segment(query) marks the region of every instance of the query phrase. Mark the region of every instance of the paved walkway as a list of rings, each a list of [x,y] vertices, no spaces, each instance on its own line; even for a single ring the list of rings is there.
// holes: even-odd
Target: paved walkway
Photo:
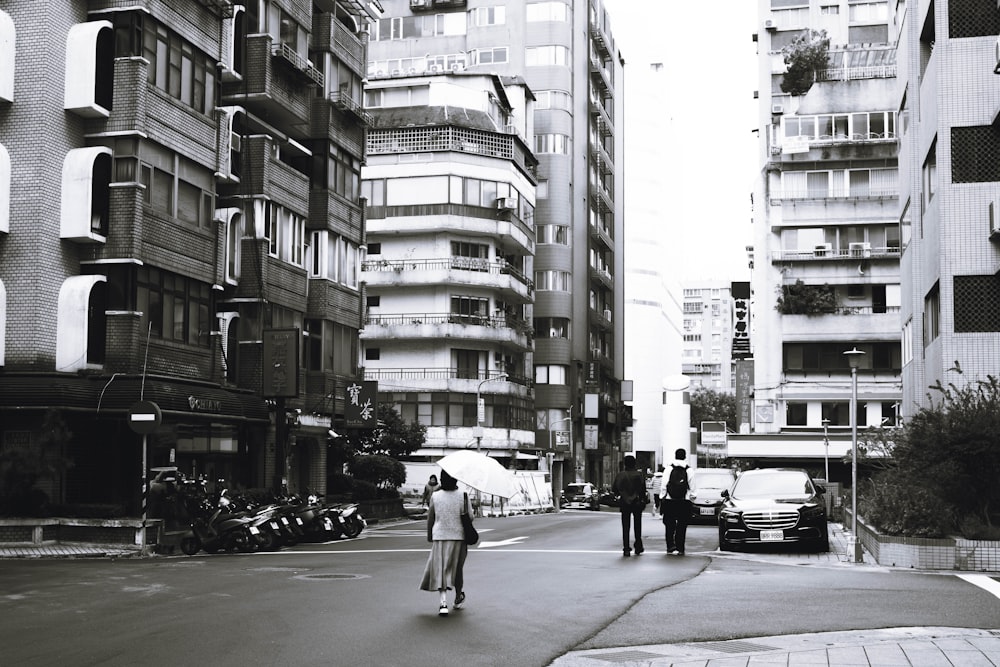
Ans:
[[[614,647],[570,652],[551,663],[550,667],[607,667],[611,665],[626,665],[634,667],[738,667],[768,666],[869,667],[894,666],[934,667],[939,666],[985,666],[1000,667],[1000,630],[936,627],[912,627],[872,630],[758,637],[737,640]],[[864,564],[855,564],[847,535],[840,524],[830,524],[831,549],[826,553],[787,554],[710,552],[713,558],[728,558],[790,564],[823,564],[847,567],[879,567],[866,552]],[[139,547],[127,545],[103,545],[76,543],[53,543],[41,545],[0,545],[0,559],[19,558],[137,558],[146,556]],[[382,526],[392,526],[401,522],[385,521]]]

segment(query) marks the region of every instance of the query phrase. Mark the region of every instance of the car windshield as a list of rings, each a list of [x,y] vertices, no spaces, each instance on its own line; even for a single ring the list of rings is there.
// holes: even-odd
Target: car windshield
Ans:
[[[733,490],[733,497],[777,497],[791,495],[810,495],[814,493],[814,489],[807,475],[798,471],[770,471],[751,475],[742,475],[737,482]]]
[[[699,470],[691,477],[691,488],[695,490],[711,488],[718,489],[728,489],[732,484],[734,477],[729,471],[717,471]]]
[[[589,492],[589,489],[587,485],[581,485],[569,485],[566,489],[566,494],[583,494]]]

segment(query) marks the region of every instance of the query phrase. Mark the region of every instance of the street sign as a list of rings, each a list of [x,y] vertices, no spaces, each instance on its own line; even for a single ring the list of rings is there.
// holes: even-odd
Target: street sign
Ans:
[[[485,422],[485,399],[480,397],[478,400],[477,413],[477,423],[480,424]]]
[[[153,432],[162,422],[162,414],[157,404],[151,401],[140,401],[135,403],[130,407],[128,415],[128,422],[131,429],[138,434],[147,434]]]

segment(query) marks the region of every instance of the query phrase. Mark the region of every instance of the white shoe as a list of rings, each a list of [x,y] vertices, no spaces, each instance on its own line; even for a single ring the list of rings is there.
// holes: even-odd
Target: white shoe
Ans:
[[[439,607],[438,615],[441,616],[447,616],[449,613],[449,609],[447,605],[448,604],[442,603]]]

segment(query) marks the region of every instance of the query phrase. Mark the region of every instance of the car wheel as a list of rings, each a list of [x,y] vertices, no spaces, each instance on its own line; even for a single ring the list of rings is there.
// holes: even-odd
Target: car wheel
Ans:
[[[735,551],[734,545],[724,538],[725,532],[724,528],[720,526],[719,531],[719,549],[722,551]]]
[[[823,537],[816,541],[816,548],[819,553],[825,553],[830,551],[829,535],[825,526],[824,527],[824,533]]]

